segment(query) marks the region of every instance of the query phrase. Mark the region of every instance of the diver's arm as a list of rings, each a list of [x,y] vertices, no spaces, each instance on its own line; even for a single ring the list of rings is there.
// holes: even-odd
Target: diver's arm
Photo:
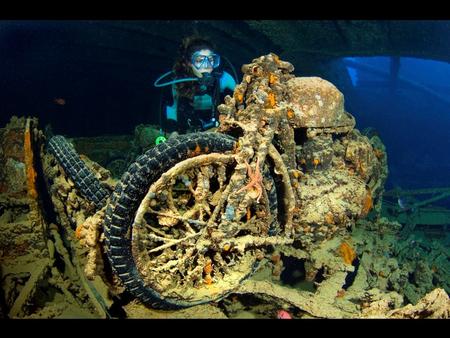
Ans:
[[[176,122],[177,120],[177,102],[175,101],[172,106],[167,105],[165,108],[165,115],[167,120],[172,120]]]
[[[173,112],[174,110],[176,115],[176,108],[175,108],[172,106],[166,106],[166,117],[164,125],[164,128],[165,132],[170,133],[177,130],[178,128],[178,124],[176,120],[170,117],[173,116]]]
[[[177,131],[180,133],[185,133],[190,129],[192,121],[195,119],[195,115],[193,109],[192,102],[193,101],[185,97],[180,97],[177,103]]]
[[[178,95],[175,95],[173,104],[170,106],[166,106],[166,131],[171,132],[176,131],[180,133],[185,133],[189,127],[189,119],[192,119],[192,107],[189,103],[189,100],[183,97],[179,98]]]
[[[164,109],[165,117],[165,128],[167,132],[171,132],[177,130],[178,112],[178,96],[174,84],[172,87],[172,92],[173,104],[171,105],[166,105]]]
[[[226,90],[228,90],[232,92],[234,91],[236,84],[235,80],[234,79],[228,72],[224,71],[221,77],[220,78],[220,92],[222,93]]]

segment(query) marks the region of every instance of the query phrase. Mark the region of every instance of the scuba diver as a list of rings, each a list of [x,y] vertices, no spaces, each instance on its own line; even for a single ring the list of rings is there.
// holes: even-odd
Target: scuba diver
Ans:
[[[221,103],[226,95],[232,95],[237,82],[237,75],[231,63],[225,58],[235,75],[235,79],[226,71],[220,70],[221,58],[216,52],[212,43],[205,39],[197,36],[184,38],[180,47],[179,56],[174,65],[173,70],[162,75],[155,81],[154,86],[159,87],[171,86],[171,97],[167,99],[162,99],[160,113],[161,135],[163,130],[172,135],[207,130],[219,126],[218,118],[217,105]],[[164,83],[160,83],[161,80],[172,74],[172,79]]]

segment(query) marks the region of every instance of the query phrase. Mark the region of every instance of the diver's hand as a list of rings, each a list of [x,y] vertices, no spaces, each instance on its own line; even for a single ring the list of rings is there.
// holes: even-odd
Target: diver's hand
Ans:
[[[215,127],[207,129],[206,128],[205,132],[216,132],[218,128],[219,127]]]
[[[169,140],[178,136],[179,136],[179,133],[176,131],[172,131],[174,132],[170,133],[167,139]]]

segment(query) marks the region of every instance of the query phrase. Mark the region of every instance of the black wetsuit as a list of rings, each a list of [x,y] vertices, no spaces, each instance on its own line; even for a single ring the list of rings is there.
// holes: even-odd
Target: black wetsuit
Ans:
[[[220,81],[225,72],[214,71],[210,76],[202,78],[197,82],[193,83],[196,89],[194,97],[190,98],[181,96],[177,98],[176,107],[176,120],[168,118],[165,110],[168,100],[166,100],[162,107],[162,114],[164,117],[162,122],[163,128],[166,132],[176,131],[182,133],[192,132],[206,130],[211,128],[217,126],[218,117],[217,106],[227,94],[232,94],[231,88],[225,88],[221,91]],[[207,109],[196,109],[202,105],[198,103],[202,98],[210,99],[210,104],[206,104]]]

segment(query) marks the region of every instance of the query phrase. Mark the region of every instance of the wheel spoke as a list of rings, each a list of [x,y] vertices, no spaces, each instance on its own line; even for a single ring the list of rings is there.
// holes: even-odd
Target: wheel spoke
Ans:
[[[195,210],[191,210],[180,216],[175,215],[156,211],[150,208],[149,208],[151,213],[153,213],[159,216],[168,217],[180,220],[184,223],[191,223],[197,225],[207,225],[207,223],[199,220],[191,219],[189,213],[195,212]],[[189,226],[189,231],[195,233],[195,231],[190,227]]]
[[[258,215],[253,214],[251,218],[240,221],[238,217],[231,221],[220,217],[225,205],[236,205],[236,212],[240,204],[246,204],[244,211],[255,202],[248,194],[231,195],[243,178],[234,170],[237,162],[234,155],[213,154],[201,155],[182,161],[166,172],[150,186],[147,195],[136,214],[135,223],[146,225],[135,227],[136,255],[139,255],[141,270],[147,284],[151,285],[165,297],[177,297],[193,293],[200,297],[205,297],[209,284],[218,283],[226,290],[240,279],[235,276],[247,276],[252,269],[255,255],[255,248],[264,244],[254,240],[252,245],[249,241],[256,239],[261,228]],[[264,190],[262,202],[258,208],[262,208],[268,205],[266,192]],[[236,231],[225,232],[225,228],[231,225]],[[240,230],[245,232],[233,238]]]
[[[188,240],[198,236],[202,233],[200,232],[185,237],[177,240],[172,240],[150,234],[148,236],[155,239],[164,241],[166,244],[160,246],[152,249],[147,252],[151,253],[163,250],[172,246]],[[195,244],[190,244],[193,245]]]

